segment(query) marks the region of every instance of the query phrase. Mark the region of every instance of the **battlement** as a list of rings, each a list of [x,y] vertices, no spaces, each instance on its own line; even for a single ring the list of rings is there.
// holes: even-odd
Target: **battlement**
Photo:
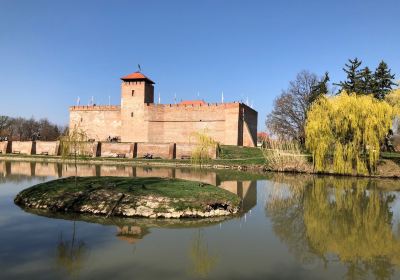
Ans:
[[[231,102],[229,103],[218,103],[190,104],[164,104],[146,103],[147,106],[156,109],[179,109],[191,108],[198,109],[219,109],[232,108],[236,108],[241,107],[246,109],[255,113],[257,113],[254,109],[247,105],[243,103],[237,102]]]
[[[230,108],[237,107],[242,103],[235,102],[231,102],[233,103],[215,103],[195,104],[163,104],[147,103],[147,106],[150,107],[169,108],[204,108],[211,107]]]
[[[119,111],[121,110],[121,106],[117,105],[93,105],[89,106],[72,106],[68,109],[71,111]]]

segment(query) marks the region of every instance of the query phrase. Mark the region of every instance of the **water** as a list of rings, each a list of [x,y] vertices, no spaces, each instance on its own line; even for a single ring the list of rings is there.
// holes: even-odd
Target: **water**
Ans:
[[[233,192],[242,197],[244,213],[239,216],[228,219],[194,220],[105,219],[85,216],[47,216],[25,212],[12,202],[18,192],[34,184],[63,176],[73,175],[74,167],[56,164],[13,162],[0,162],[0,279],[276,279],[400,279],[400,186],[399,181],[270,174],[263,176],[227,171],[205,171],[186,169],[81,165],[78,170],[80,176],[161,176],[196,180],[217,185]]]

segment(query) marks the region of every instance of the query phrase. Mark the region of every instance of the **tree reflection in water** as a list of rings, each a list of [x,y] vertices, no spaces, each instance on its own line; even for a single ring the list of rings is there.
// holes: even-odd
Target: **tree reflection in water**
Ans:
[[[391,205],[396,198],[395,192],[384,191],[378,187],[379,181],[368,179],[321,177],[314,177],[304,176],[300,181],[298,176],[278,176],[273,179],[276,183],[266,205],[267,214],[271,219],[275,233],[287,244],[291,253],[305,265],[311,264],[322,259],[326,267],[332,262],[339,260],[347,266],[346,279],[361,279],[371,273],[378,279],[388,279],[393,275],[395,267],[400,265],[400,241],[399,234],[394,232],[393,217]]]
[[[209,252],[207,243],[204,239],[203,233],[200,228],[193,239],[192,244],[190,250],[190,257],[192,261],[193,267],[192,265],[191,271],[193,274],[202,278],[206,278],[210,273],[214,269],[218,262],[219,256],[213,255]]]
[[[61,233],[57,248],[57,253],[56,257],[57,265],[62,268],[66,270],[69,275],[73,275],[79,272],[82,268],[85,260],[87,256],[87,248],[86,244],[82,241],[76,238],[76,223],[74,220],[73,225],[72,237],[70,241],[64,239]]]

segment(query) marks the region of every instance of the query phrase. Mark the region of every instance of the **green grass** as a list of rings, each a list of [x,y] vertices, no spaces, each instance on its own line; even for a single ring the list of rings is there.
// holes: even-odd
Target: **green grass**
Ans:
[[[220,164],[243,165],[247,164],[254,165],[261,165],[265,164],[265,160],[261,148],[251,147],[229,146],[221,145],[221,151],[218,159],[211,161]]]

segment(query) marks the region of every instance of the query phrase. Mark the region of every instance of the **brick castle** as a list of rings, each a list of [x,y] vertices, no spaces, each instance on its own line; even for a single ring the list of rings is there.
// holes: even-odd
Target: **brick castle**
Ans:
[[[185,101],[178,104],[154,104],[154,82],[140,72],[136,72],[121,78],[121,106],[70,106],[70,128],[77,126],[86,131],[88,137],[97,141],[105,141],[110,137],[117,137],[123,142],[172,143],[188,143],[193,140],[193,132],[204,132],[222,144],[255,147],[257,139],[257,112],[243,103],[206,103],[202,101]]]

